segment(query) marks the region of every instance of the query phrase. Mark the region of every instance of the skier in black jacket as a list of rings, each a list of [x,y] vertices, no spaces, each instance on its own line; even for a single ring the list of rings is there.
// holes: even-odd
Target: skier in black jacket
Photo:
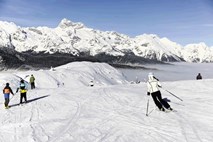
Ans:
[[[201,80],[202,78],[201,74],[199,72],[196,78],[197,80]]]

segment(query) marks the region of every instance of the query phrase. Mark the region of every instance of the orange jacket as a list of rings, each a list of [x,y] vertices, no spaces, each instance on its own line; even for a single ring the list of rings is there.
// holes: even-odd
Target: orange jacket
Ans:
[[[12,93],[13,95],[13,93],[12,89],[8,86],[6,86],[3,90],[3,94],[7,94]]]

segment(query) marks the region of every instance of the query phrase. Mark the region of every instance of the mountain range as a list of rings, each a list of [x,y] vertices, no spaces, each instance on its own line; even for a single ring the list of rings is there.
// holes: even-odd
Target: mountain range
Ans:
[[[63,19],[56,28],[42,27],[22,27],[18,26],[12,22],[0,21],[0,51],[5,53],[4,49],[11,50],[15,50],[12,52],[17,52],[16,56],[20,53],[33,53],[34,55],[43,53],[48,55],[63,54],[69,55],[73,57],[86,57],[94,58],[93,61],[99,60],[106,62],[109,58],[113,62],[129,63],[152,62],[177,62],[181,61],[190,62],[213,62],[213,48],[209,47],[204,43],[190,44],[183,46],[170,40],[167,38],[161,38],[156,35],[152,34],[145,34],[137,36],[133,38],[129,37],[129,36],[112,31],[101,31],[86,27],[83,23],[76,23],[71,21],[67,19]]]

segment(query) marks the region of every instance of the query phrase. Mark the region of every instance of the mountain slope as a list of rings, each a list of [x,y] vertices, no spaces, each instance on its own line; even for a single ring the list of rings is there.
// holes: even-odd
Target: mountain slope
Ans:
[[[1,89],[8,81],[14,91],[17,87],[20,79],[19,76],[28,80],[27,75],[34,74],[36,83],[36,89],[27,91],[28,103],[22,106],[18,105],[20,97],[17,93],[10,101],[11,108],[7,110],[4,109],[2,103],[0,109],[0,141],[3,142],[88,142],[116,142],[141,142],[184,142],[188,141],[193,142],[211,142],[213,138],[213,127],[211,127],[213,122],[213,115],[212,111],[213,105],[212,93],[213,89],[212,86],[213,80],[202,80],[198,81],[190,80],[186,81],[162,82],[163,86],[183,99],[183,103],[166,92],[162,91],[162,95],[177,112],[164,113],[157,110],[151,98],[149,102],[149,118],[145,115],[147,103],[146,87],[146,83],[134,84],[129,84],[125,79],[120,72],[106,64],[84,62],[82,63],[72,63],[50,70],[30,71],[24,72],[0,73]],[[94,87],[87,86],[91,80],[94,80]],[[0,102],[3,103],[3,97],[0,97]]]

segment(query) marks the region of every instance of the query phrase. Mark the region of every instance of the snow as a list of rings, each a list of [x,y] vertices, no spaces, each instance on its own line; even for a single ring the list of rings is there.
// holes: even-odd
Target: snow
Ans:
[[[165,113],[157,110],[151,98],[149,98],[149,112],[151,112],[148,117],[145,115],[147,103],[146,84],[143,82],[139,84],[129,84],[121,73],[107,64],[102,63],[76,62],[48,70],[30,71],[13,71],[0,73],[1,86],[2,90],[6,82],[9,82],[13,91],[15,91],[21,77],[28,81],[31,74],[35,75],[36,83],[36,90],[29,89],[27,95],[29,103],[19,107],[19,93],[11,98],[10,105],[13,106],[9,109],[4,109],[3,104],[0,108],[0,141],[5,142],[97,142],[163,142],[211,142],[213,139],[213,115],[212,111],[213,105],[212,89],[213,79],[206,79],[197,81],[193,80],[162,82],[163,88],[170,91],[182,99],[183,102],[174,97],[163,90],[161,91],[163,98],[168,98],[170,105],[178,112],[171,112]],[[94,81],[94,87],[89,86],[90,80]],[[4,99],[2,95],[0,102],[3,103]]]

